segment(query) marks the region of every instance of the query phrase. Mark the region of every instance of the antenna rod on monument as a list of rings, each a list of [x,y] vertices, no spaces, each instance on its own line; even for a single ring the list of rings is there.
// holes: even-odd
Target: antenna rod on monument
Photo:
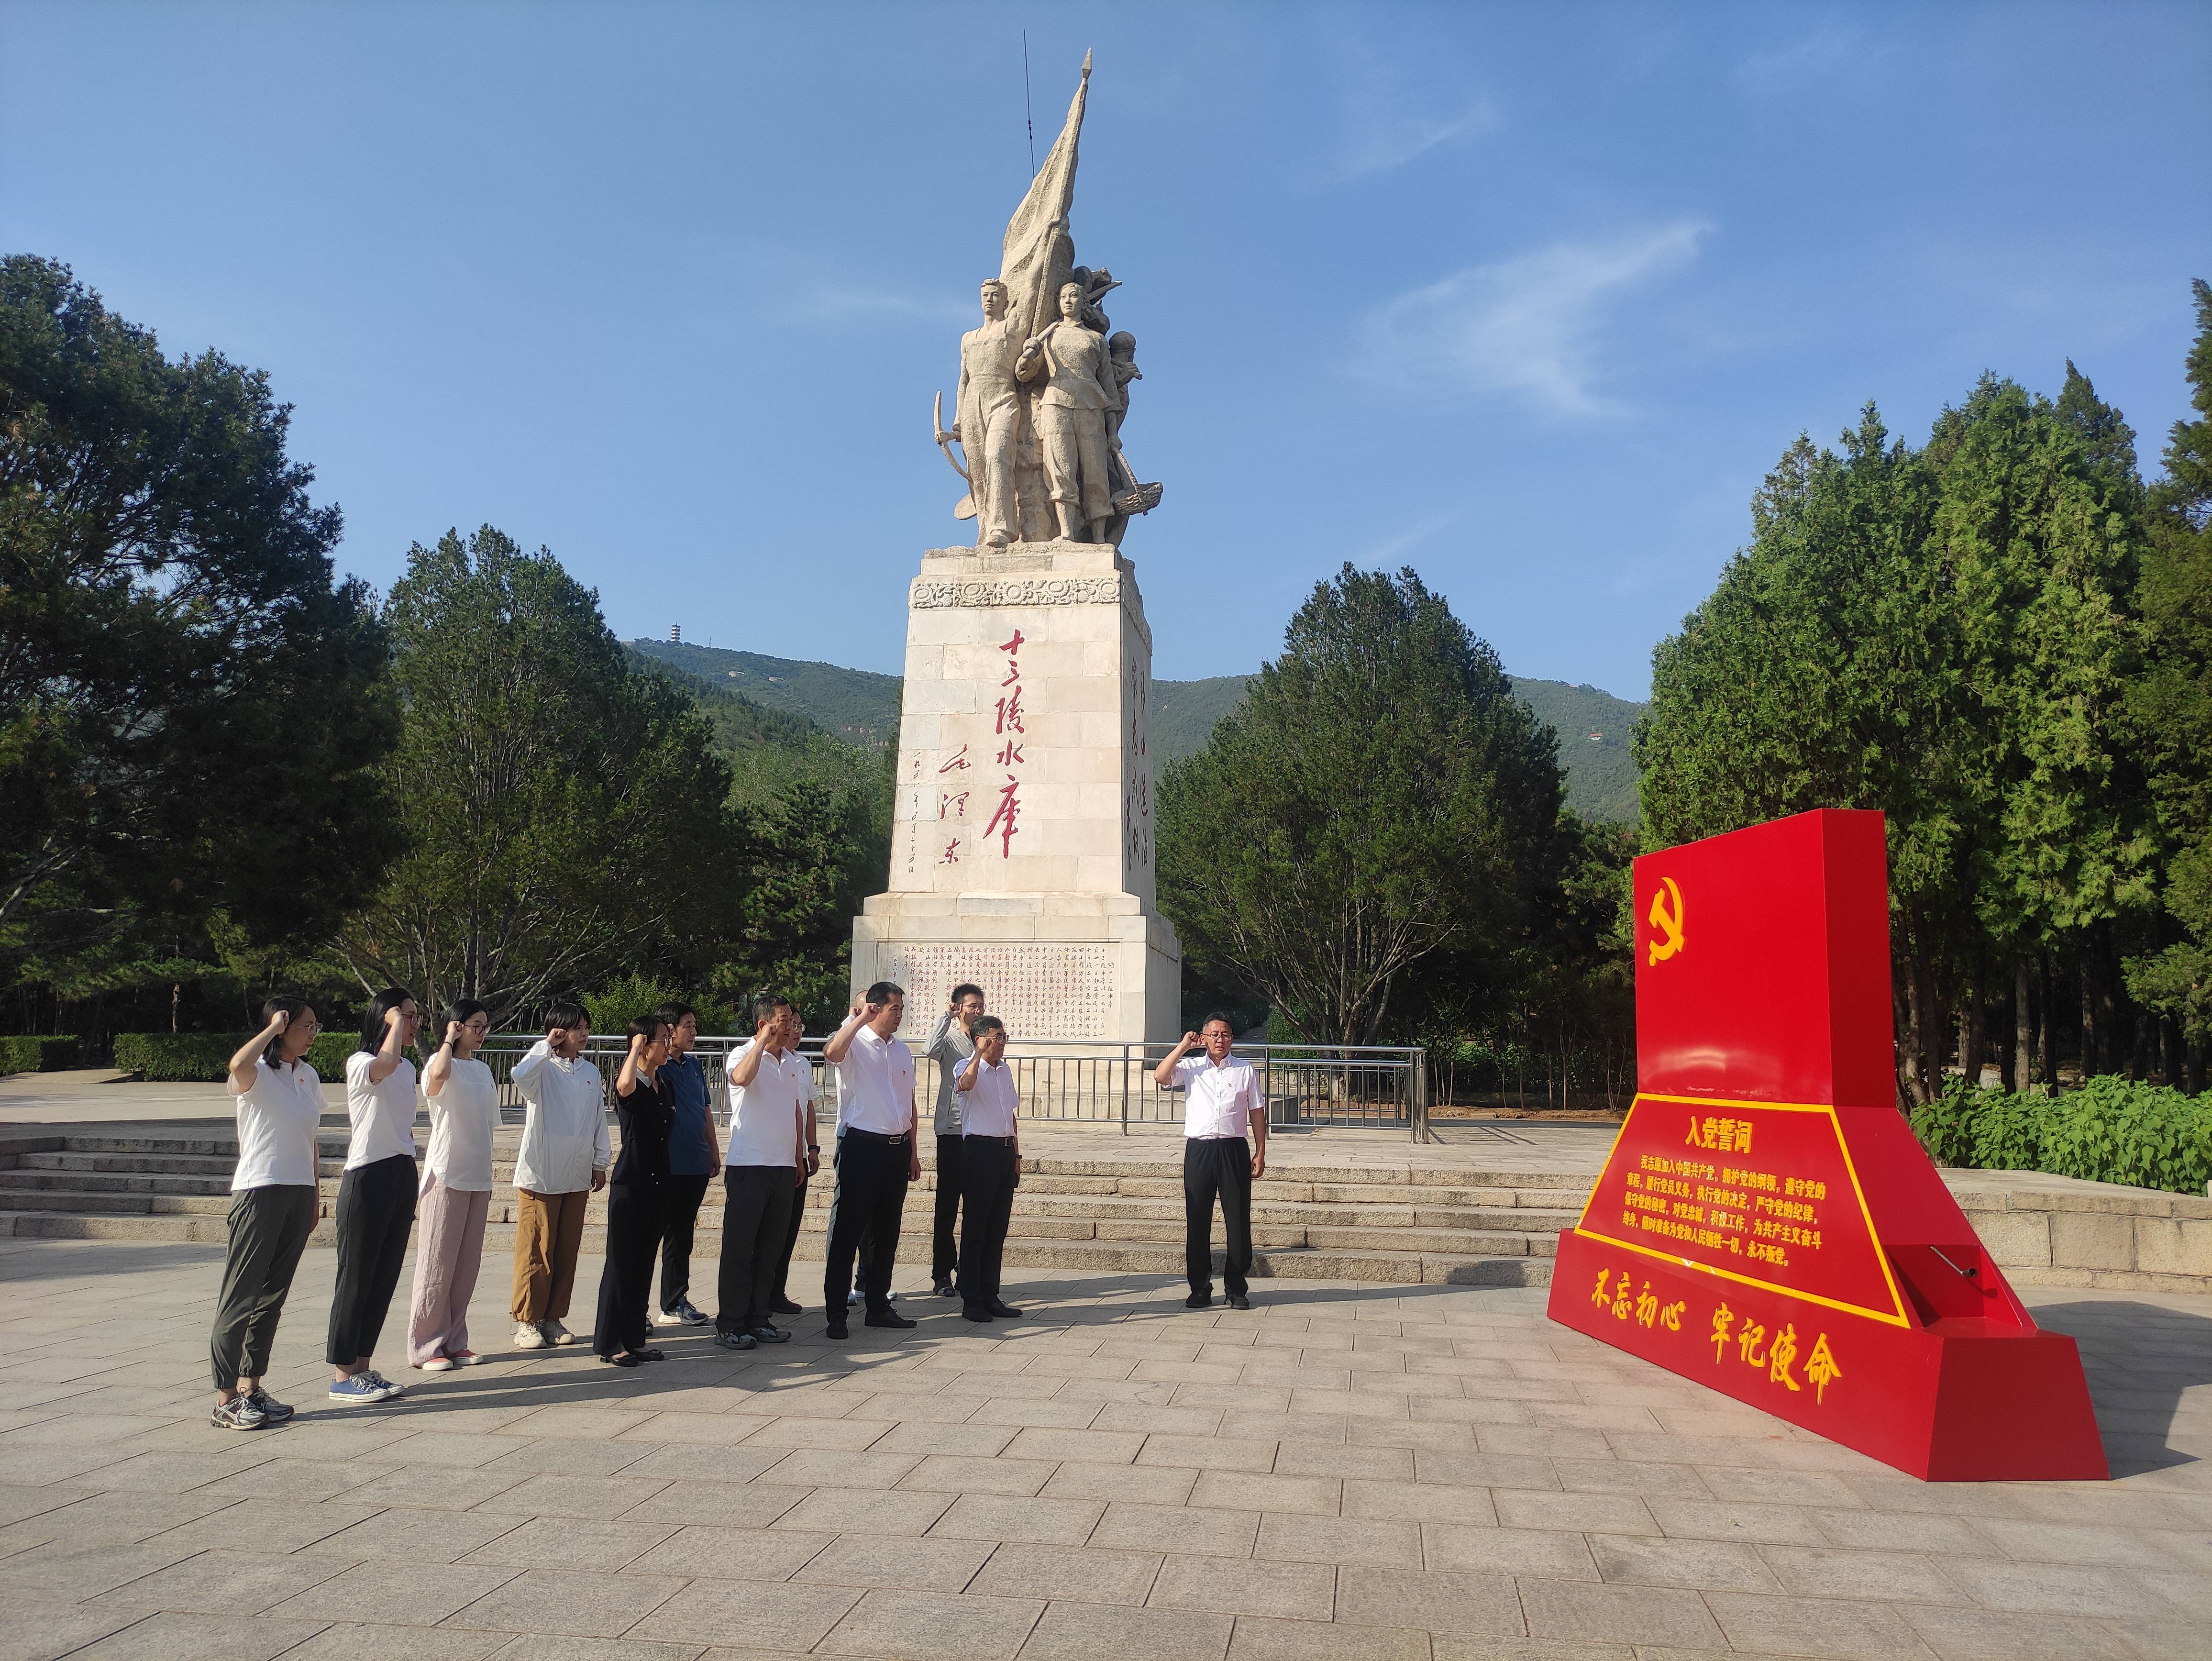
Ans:
[[[1036,172],[1034,151],[1034,125],[1030,96],[1030,72],[1025,30],[1022,33],[1024,81],[1025,125],[1027,128],[1029,149],[1033,179]]]

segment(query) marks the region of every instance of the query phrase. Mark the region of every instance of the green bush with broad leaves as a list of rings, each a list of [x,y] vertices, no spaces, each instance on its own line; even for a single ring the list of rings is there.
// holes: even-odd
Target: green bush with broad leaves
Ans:
[[[2178,1192],[2203,1194],[2212,1179],[2212,1095],[2189,1097],[2179,1091],[2110,1074],[2093,1077],[2082,1089],[2052,1095],[1979,1090],[1954,1077],[1942,1094],[1912,1112],[1913,1129],[1938,1165],[2038,1171],[2067,1177]]]
[[[116,1035],[112,1053],[117,1069],[137,1074],[143,1081],[218,1082],[225,1080],[230,1058],[250,1035],[241,1033],[216,1034],[137,1033]],[[358,1033],[349,1031],[320,1032],[312,1044],[305,1058],[325,1083],[343,1083],[347,1058],[358,1048]],[[410,1058],[422,1066],[428,1051]]]
[[[75,1036],[0,1036],[0,1074],[52,1071],[81,1064],[82,1041]]]

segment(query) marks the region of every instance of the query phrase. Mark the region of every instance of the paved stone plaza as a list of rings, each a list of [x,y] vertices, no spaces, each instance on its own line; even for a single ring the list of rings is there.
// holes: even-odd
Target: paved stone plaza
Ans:
[[[1179,1286],[1152,1276],[1015,1274],[1008,1292],[1034,1318],[975,1329],[901,1276],[918,1329],[826,1344],[813,1313],[786,1350],[731,1357],[694,1332],[666,1339],[666,1364],[617,1374],[580,1349],[505,1354],[505,1259],[495,1253],[475,1307],[489,1365],[440,1378],[403,1371],[389,1328],[381,1360],[412,1392],[403,1404],[347,1410],[325,1402],[319,1355],[333,1254],[312,1249],[301,1268],[270,1384],[302,1410],[292,1427],[240,1435],[207,1427],[206,1334],[221,1250],[203,1245],[0,1240],[0,1326],[10,1337],[0,1421],[0,1658],[653,1658],[771,1653],[988,1658],[1514,1658],[1521,1661],[1729,1655],[2096,1658],[2212,1655],[2212,1305],[2182,1295],[2029,1289],[2039,1320],[2079,1336],[2118,1480],[2108,1485],[1926,1485],[1548,1323],[1539,1290],[1259,1281],[1251,1313],[1183,1311]]]

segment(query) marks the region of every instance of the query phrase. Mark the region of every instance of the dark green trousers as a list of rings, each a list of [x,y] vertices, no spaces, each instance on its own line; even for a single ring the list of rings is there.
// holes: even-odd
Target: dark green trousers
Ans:
[[[220,1392],[232,1390],[240,1378],[258,1378],[266,1372],[280,1315],[319,1210],[319,1189],[310,1185],[270,1185],[241,1190],[234,1196],[228,1215],[228,1240],[223,1278],[211,1340],[210,1354],[214,1385]]]

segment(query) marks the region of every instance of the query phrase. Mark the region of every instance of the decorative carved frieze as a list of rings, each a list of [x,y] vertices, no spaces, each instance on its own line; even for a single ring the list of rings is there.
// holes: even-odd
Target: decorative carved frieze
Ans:
[[[1116,605],[1121,599],[1121,576],[1116,574],[1093,576],[950,581],[916,580],[910,592],[911,606],[920,609],[1073,605]]]

